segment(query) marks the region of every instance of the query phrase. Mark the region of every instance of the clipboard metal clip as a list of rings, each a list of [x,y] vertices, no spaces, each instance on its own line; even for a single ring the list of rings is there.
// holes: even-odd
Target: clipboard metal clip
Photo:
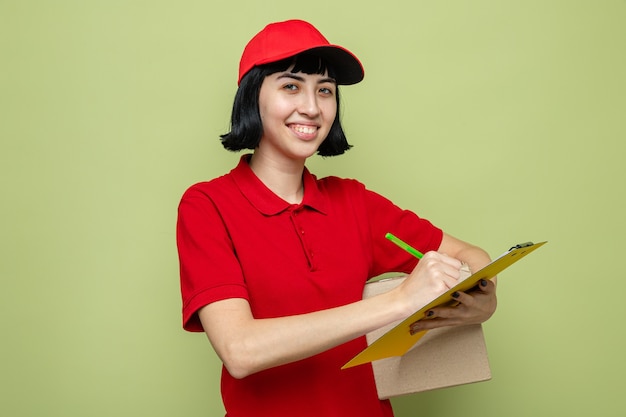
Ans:
[[[533,242],[524,242],[526,243],[521,243],[514,246],[509,249],[509,251],[511,251],[515,249],[519,249],[527,247],[533,246]]]

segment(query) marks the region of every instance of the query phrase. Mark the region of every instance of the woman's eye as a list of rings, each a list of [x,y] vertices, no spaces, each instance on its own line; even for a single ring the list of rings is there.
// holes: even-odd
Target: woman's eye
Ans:
[[[283,86],[284,89],[292,91],[296,91],[297,90],[297,86],[294,84],[287,84]]]

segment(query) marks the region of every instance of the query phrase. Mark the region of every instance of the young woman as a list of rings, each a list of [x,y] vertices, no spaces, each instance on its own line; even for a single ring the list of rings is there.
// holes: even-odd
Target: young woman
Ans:
[[[405,318],[457,283],[463,261],[476,271],[491,261],[485,251],[450,236],[409,210],[403,210],[355,180],[332,177],[318,179],[305,168],[305,160],[316,153],[327,156],[340,155],[350,148],[339,121],[339,86],[360,82],[364,74],[360,61],[348,50],[328,42],[310,23],[293,20],[268,25],[247,44],[240,62],[239,85],[233,109],[231,131],[222,137],[224,148],[235,151],[249,149],[254,153],[242,156],[238,166],[224,176],[192,186],[185,193],[180,203],[177,230],[183,304],[183,326],[188,331],[204,331],[224,365],[221,389],[227,417],[392,416],[390,402],[377,399],[371,364],[340,370],[341,366],[366,347],[365,333]],[[457,294],[458,305],[429,311],[429,320],[420,320],[416,330],[453,325],[481,323],[491,316],[496,309],[495,283],[484,281],[475,292]],[[388,293],[362,300],[362,291],[367,280],[384,272],[403,272],[409,275],[403,284]],[[426,254],[420,262],[383,238],[390,231]]]

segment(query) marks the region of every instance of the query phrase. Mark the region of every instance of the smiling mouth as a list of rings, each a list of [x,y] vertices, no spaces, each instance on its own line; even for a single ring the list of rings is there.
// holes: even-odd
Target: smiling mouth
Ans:
[[[317,126],[303,125],[293,125],[292,124],[291,129],[297,133],[308,135],[314,134],[317,130]]]

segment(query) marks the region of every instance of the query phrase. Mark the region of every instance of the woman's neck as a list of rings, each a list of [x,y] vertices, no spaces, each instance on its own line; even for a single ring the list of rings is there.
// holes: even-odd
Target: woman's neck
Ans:
[[[298,204],[302,202],[304,194],[302,176],[304,168],[304,161],[284,160],[280,161],[265,157],[262,153],[255,152],[252,156],[249,162],[250,167],[257,177],[275,194],[291,204]]]

